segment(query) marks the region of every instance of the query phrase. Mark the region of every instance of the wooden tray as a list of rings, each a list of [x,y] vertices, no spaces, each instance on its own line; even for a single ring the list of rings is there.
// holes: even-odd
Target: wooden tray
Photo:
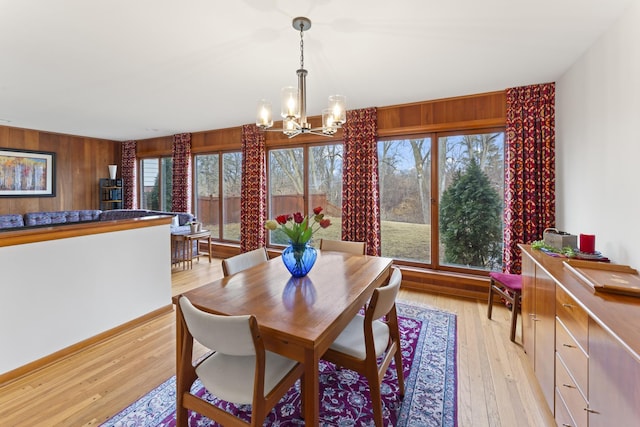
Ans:
[[[569,259],[563,262],[564,266],[582,281],[597,291],[615,293],[636,296],[640,296],[640,276],[637,270],[627,265],[603,263],[590,261]]]

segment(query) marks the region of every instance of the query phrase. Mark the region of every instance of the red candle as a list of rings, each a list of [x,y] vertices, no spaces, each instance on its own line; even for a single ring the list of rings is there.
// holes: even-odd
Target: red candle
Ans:
[[[585,234],[580,234],[580,243],[579,248],[581,252],[590,254],[595,252],[595,235]]]

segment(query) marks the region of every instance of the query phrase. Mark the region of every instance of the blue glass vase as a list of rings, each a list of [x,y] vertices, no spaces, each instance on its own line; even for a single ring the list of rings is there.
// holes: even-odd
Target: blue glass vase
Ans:
[[[316,249],[307,243],[301,244],[293,244],[293,243],[284,249],[282,256],[282,261],[293,277],[303,277],[307,275],[315,263],[317,257],[317,253]]]

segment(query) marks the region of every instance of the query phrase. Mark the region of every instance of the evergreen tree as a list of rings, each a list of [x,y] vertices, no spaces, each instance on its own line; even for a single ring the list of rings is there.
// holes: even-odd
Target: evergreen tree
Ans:
[[[501,221],[502,204],[499,195],[491,186],[490,181],[474,159],[471,159],[466,171],[457,173],[450,187],[443,193],[440,205],[440,228],[441,240],[445,247],[444,254],[445,262],[466,266],[483,266],[488,269],[494,269],[501,265],[502,232]]]

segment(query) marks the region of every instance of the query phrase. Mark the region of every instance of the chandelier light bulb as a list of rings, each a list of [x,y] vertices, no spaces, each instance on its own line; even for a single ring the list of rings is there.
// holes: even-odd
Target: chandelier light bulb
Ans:
[[[272,127],[273,125],[272,104],[267,100],[263,99],[258,102],[257,113],[256,125],[262,129],[266,129]]]
[[[322,116],[322,133],[326,135],[334,135],[337,131],[337,127],[334,121],[334,112],[330,109],[324,109]]]
[[[299,92],[297,88],[293,87],[286,87],[282,89],[282,110],[281,114],[283,118],[287,119],[300,118],[300,112],[298,102]]]
[[[346,123],[346,96],[342,95],[333,95],[329,97],[329,109],[332,111],[334,124],[337,126],[340,126]]]

